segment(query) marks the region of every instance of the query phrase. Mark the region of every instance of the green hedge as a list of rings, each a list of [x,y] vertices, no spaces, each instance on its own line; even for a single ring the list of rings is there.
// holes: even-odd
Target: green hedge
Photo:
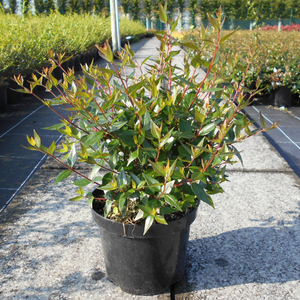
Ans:
[[[14,15],[10,15],[0,14],[0,82],[14,75],[30,73],[39,68],[47,62],[48,58],[48,50],[52,50],[56,53],[65,53],[69,55],[77,54],[85,51],[96,44],[101,43],[110,37],[111,31],[110,19],[95,15],[86,14],[74,15],[70,14],[64,15],[58,13],[54,13],[47,16],[31,16],[24,18]],[[121,19],[120,24],[121,38],[130,35],[138,36],[146,33],[146,29],[141,23],[126,19]]]
[[[220,46],[225,61],[228,52],[236,54],[239,59],[237,63],[242,67],[238,72],[232,75],[240,80],[244,77],[243,67],[246,67],[249,48],[253,51],[258,46],[257,54],[254,59],[245,81],[248,87],[259,77],[262,83],[262,87],[266,87],[266,91],[270,91],[274,85],[285,85],[290,87],[294,93],[300,93],[300,50],[299,46],[300,38],[300,32],[294,31],[287,32],[267,31],[256,30],[252,31],[246,30],[238,30],[233,36]],[[185,32],[177,38],[184,42],[193,42],[200,45],[199,32],[195,30]],[[208,61],[212,58],[213,52],[213,44],[209,47],[205,48],[202,53],[202,59]],[[223,69],[224,75],[231,74],[232,71],[228,65]],[[230,32],[223,30],[224,36]],[[208,36],[213,39],[213,32]]]

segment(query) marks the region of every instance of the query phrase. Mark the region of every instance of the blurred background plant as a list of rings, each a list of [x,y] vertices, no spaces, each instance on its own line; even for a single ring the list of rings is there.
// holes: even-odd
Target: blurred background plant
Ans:
[[[111,32],[110,20],[101,15],[93,14],[80,14],[75,16],[70,13],[64,15],[50,11],[49,15],[29,15],[25,18],[16,15],[8,14],[0,14],[0,20],[1,24],[0,31],[0,74],[1,82],[15,75],[20,74],[25,75],[32,72],[48,63],[48,49],[56,53],[65,53],[69,56],[81,53],[89,49],[95,45],[101,43],[110,38],[110,30]],[[125,18],[121,18],[120,25],[121,37],[124,38],[129,35],[139,36],[147,33],[145,28],[141,23]]]

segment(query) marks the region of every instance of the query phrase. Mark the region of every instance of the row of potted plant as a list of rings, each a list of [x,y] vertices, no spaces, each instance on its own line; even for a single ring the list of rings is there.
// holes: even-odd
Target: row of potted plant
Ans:
[[[110,19],[95,15],[84,14],[80,15],[63,15],[56,13],[45,16],[28,16],[25,18],[15,15],[10,15],[0,14],[0,20],[1,24],[0,31],[0,84],[14,75],[21,74],[23,75],[30,74],[35,70],[40,68],[47,63],[48,57],[48,49],[56,53],[66,53],[67,56],[74,55],[86,51],[98,43],[102,43],[110,37]],[[128,35],[135,36],[139,36],[146,33],[146,29],[141,23],[126,19],[120,19],[120,25],[121,37],[125,38]]]
[[[288,86],[292,92],[297,95],[300,93],[300,49],[298,46],[299,36],[299,32],[295,31],[287,31],[283,32],[271,31],[263,31],[258,29],[253,31],[245,30],[238,30],[233,36],[228,43],[220,45],[220,56],[224,59],[228,56],[236,57],[239,52],[239,59],[235,58],[229,63],[225,65],[222,71],[223,74],[232,74],[232,67],[235,66],[237,67],[235,74],[238,81],[241,81],[247,73],[244,81],[246,86],[253,86],[258,80],[261,86],[265,88],[263,92],[269,92],[280,86]],[[192,30],[174,36],[184,42],[193,41],[198,44],[202,42],[198,30]],[[202,55],[202,59],[208,61],[214,54],[212,45],[203,49]],[[251,66],[247,69],[247,55],[255,50],[253,49],[257,49],[257,53],[252,62]],[[208,34],[213,40],[216,35],[208,30]],[[222,35],[229,34],[225,30]]]

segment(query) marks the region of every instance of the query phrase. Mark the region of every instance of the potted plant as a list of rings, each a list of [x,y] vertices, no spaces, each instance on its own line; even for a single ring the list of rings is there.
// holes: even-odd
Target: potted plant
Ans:
[[[227,63],[218,49],[232,34],[220,38],[222,19],[220,10],[216,18],[208,16],[212,26],[218,33],[215,41],[207,40],[205,28],[200,33],[203,40],[203,47],[208,43],[215,43],[215,53],[209,64],[201,59],[201,49],[192,43],[182,44],[198,53],[191,59],[186,58],[183,69],[173,64],[173,59],[180,52],[171,48],[179,43],[172,40],[171,33],[178,24],[167,20],[166,7],[159,6],[160,20],[167,24],[167,32],[157,32],[156,36],[161,42],[159,58],[146,58],[140,65],[135,59],[133,52],[127,44],[115,62],[113,53],[108,43],[98,48],[101,56],[109,62],[111,68],[91,65],[82,67],[83,75],[77,78],[72,69],[65,70],[61,82],[52,76],[52,71],[66,60],[62,54],[51,58],[52,68],[44,68],[40,78],[34,77],[30,89],[24,88],[27,93],[33,94],[34,86],[43,85],[43,78],[47,79],[45,87],[55,98],[41,101],[61,116],[62,122],[47,129],[57,130],[65,136],[65,142],[58,148],[54,141],[49,147],[43,146],[37,131],[32,137],[27,137],[30,150],[37,150],[47,154],[66,167],[55,180],[55,184],[70,176],[72,172],[81,177],[73,182],[79,195],[69,200],[76,201],[86,198],[92,209],[92,215],[100,228],[108,278],[126,291],[135,294],[160,294],[183,276],[190,223],[193,222],[200,200],[214,207],[211,195],[222,192],[221,183],[227,180],[226,165],[235,163],[237,158],[241,160],[240,153],[236,150],[235,145],[251,136],[268,130],[262,117],[262,128],[253,131],[250,127],[251,123],[241,111],[251,102],[251,98],[243,99],[243,81],[239,84],[221,76],[221,70]],[[203,64],[208,68],[205,78],[197,83],[197,71]],[[75,168],[78,162],[91,166],[90,176]],[[70,112],[68,119],[62,116],[57,104]],[[22,86],[24,81],[19,77],[15,80]],[[96,185],[96,189],[92,191],[90,184]],[[99,175],[100,170],[106,171],[104,175]],[[64,155],[61,159],[57,153]]]

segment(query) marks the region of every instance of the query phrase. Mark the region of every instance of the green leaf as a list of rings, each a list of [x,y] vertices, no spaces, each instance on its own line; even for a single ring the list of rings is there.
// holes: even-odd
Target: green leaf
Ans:
[[[217,30],[220,28],[219,25],[218,20],[210,15],[211,14],[207,14],[208,19],[212,27]]]
[[[93,169],[92,169],[90,177],[93,179],[94,179],[94,178],[97,174],[101,168],[100,166],[96,165],[94,165]]]
[[[125,130],[121,129],[123,130],[118,133],[118,134],[120,138],[124,144],[130,147],[134,147],[135,146],[134,137],[136,135],[138,135],[138,137],[142,136],[142,134],[139,136],[137,131],[133,130]]]
[[[150,159],[149,161],[153,168],[154,172],[158,173],[157,174],[162,176],[165,177],[166,173],[163,168],[159,163],[152,162]]]
[[[128,184],[128,181],[125,171],[122,169],[120,173],[119,173],[117,177],[118,187],[121,188],[123,186]]]
[[[203,65],[205,68],[209,68],[210,66],[210,62],[209,62],[200,58],[202,57],[199,55],[197,55],[192,59],[191,64],[194,68],[198,68],[198,67]]]
[[[24,89],[10,89],[16,92],[22,93],[31,94],[31,92]]]
[[[153,214],[153,207],[151,207],[148,205],[138,205],[141,210],[146,214],[149,215],[153,215],[153,216],[156,214]],[[154,211],[155,213],[155,210]]]
[[[205,111],[201,110],[200,112],[197,108],[195,111],[195,117],[196,121],[201,122],[199,123],[203,123],[205,119],[205,114],[201,113]]]
[[[119,210],[122,211],[126,202],[127,198],[126,197],[122,197],[119,201]]]
[[[243,167],[243,162],[242,157],[239,151],[237,151],[237,150],[234,146],[230,146],[234,149],[235,153],[236,157],[237,156],[240,161]]]
[[[163,185],[160,183],[155,179],[151,177],[146,174],[143,174],[143,176],[147,182],[148,186],[145,186],[146,190],[147,188],[146,192],[149,194],[153,194],[151,195],[155,194],[155,193],[160,191],[160,190],[159,186]]]
[[[41,129],[50,130],[56,130],[61,128],[65,126],[65,124],[63,123],[58,123],[60,124],[56,124],[48,127],[44,127]]]
[[[49,148],[48,147],[48,152],[51,156],[52,155],[56,148],[56,145],[54,141],[53,141]]]
[[[236,68],[237,69],[243,73],[244,73],[246,72],[246,68],[243,66],[238,64],[235,66]]]
[[[93,198],[92,194],[89,195],[88,205],[92,208],[93,208],[93,204],[94,196]],[[89,192],[87,195],[88,197]]]
[[[65,170],[61,172],[57,177],[54,183],[54,185],[55,185],[61,181],[67,178],[72,172],[71,170]]]
[[[174,180],[179,179],[184,179],[185,178],[183,174],[179,171],[175,170],[172,176],[172,179],[176,179]]]
[[[150,185],[154,185],[159,184],[159,181],[158,181],[150,176],[144,173],[143,176],[146,180],[149,186]]]
[[[146,181],[142,181],[138,184],[137,189],[138,190],[144,187],[146,183]]]
[[[203,92],[201,93],[210,92],[216,92],[223,91],[223,88],[208,88],[210,89],[206,89],[200,92]]]
[[[152,119],[150,120],[151,126],[151,133],[154,138],[159,139],[160,139],[161,133],[161,129],[156,125]]]
[[[84,198],[83,196],[79,196],[69,199],[69,201],[78,201]]]
[[[164,192],[165,194],[169,194],[172,190],[173,187],[175,183],[175,180],[171,180],[173,181],[170,181],[166,183]],[[163,190],[163,187],[162,188]]]
[[[118,121],[120,122],[116,122],[111,126],[111,130],[109,131],[114,131],[118,130],[124,126],[127,122],[128,121]]]
[[[146,112],[146,106],[144,105],[142,105],[140,109],[139,109],[137,113],[139,116],[143,116]]]
[[[149,215],[146,219],[145,221],[145,225],[143,234],[144,236],[152,225],[154,221],[155,217],[151,215]]]
[[[39,149],[33,148],[35,147],[27,146],[22,146],[26,149],[35,151],[39,151]]]
[[[76,162],[77,157],[76,153],[75,142],[72,146],[71,150],[69,154],[68,159],[67,161],[69,166],[72,168]]]
[[[111,190],[115,190],[117,187],[114,186],[110,183],[107,184],[102,186],[101,187],[102,190],[106,190],[110,191]]]
[[[190,49],[198,51],[199,49],[199,47],[195,44],[191,42],[182,43],[180,42],[178,43],[184,47],[189,48],[190,48]]]
[[[180,141],[180,142],[182,146],[185,150],[190,156],[194,156],[194,155],[190,148],[189,148],[184,144]]]
[[[104,216],[106,219],[111,210],[111,207],[113,202],[112,200],[108,200],[105,205],[104,210]]]
[[[181,211],[182,210],[180,205],[176,197],[175,196],[170,194],[171,195],[165,195],[163,196],[166,202],[177,209],[177,210]]]
[[[185,95],[183,99],[183,103],[186,108],[189,108],[193,101],[196,95],[196,93],[194,92],[190,92],[190,93]]]
[[[175,73],[175,75],[180,81],[189,86],[192,88],[195,88],[195,84],[189,81],[188,81],[182,77],[181,76],[177,76]]]
[[[213,123],[211,123],[207,125],[202,128],[199,134],[201,136],[206,135],[215,129],[215,124]]]
[[[194,172],[191,177],[192,181],[201,180],[204,176],[204,174],[198,170]]]
[[[98,70],[102,73],[108,74],[111,75],[117,75],[116,71],[110,69],[102,68],[97,68],[97,70]]]
[[[34,132],[34,138],[36,146],[39,148],[41,147],[41,140],[39,136],[35,130],[33,130]]]
[[[144,143],[144,152],[146,152],[148,156],[149,156],[155,159],[156,158],[157,150],[151,146],[151,145],[145,138]]]
[[[174,128],[172,128],[160,141],[160,146],[162,147],[167,143],[171,136]]]
[[[170,61],[168,60],[175,56],[179,54],[181,51],[182,50],[178,50],[176,51],[172,51],[170,52],[168,58],[167,56],[167,61]]]
[[[144,216],[144,212],[141,210],[139,210],[139,211],[135,218],[133,219],[136,221],[143,218]]]
[[[143,80],[139,82],[139,83],[129,86],[127,90],[129,94],[131,94],[139,89],[144,86],[144,81],[146,80]]]
[[[130,171],[130,175],[133,180],[136,184],[137,185],[138,185],[142,182],[141,181],[136,175],[131,172]]]
[[[160,2],[159,5],[159,15],[161,22],[166,23],[167,23],[167,13],[165,9],[161,4]]]
[[[80,187],[85,186],[86,186],[92,182],[88,179],[84,178],[81,179],[73,182],[73,184]]]
[[[156,221],[161,224],[168,225],[168,224],[163,216],[159,215],[156,215],[155,218]]]
[[[196,183],[191,184],[191,186],[192,189],[199,201],[201,201],[201,200],[208,204],[214,208],[214,204],[210,198],[208,196],[200,184]]]
[[[262,112],[259,112],[260,120],[262,127],[265,128],[266,126],[266,122],[262,114],[260,113]]]
[[[171,166],[168,171],[167,176],[168,178],[173,175],[175,169],[178,159],[177,157],[176,159]]]
[[[132,152],[128,160],[127,165],[127,166],[130,165],[131,162],[138,158],[138,151],[137,150],[133,152]]]
[[[172,23],[171,32],[173,32],[176,28],[177,27],[179,20],[179,16],[173,24]]]
[[[86,148],[87,147],[91,145],[94,145],[96,143],[100,140],[101,140],[103,136],[103,132],[101,131],[100,131],[93,133],[88,135],[88,136],[85,140],[83,144]]]
[[[223,43],[233,35],[238,29],[239,28],[236,29],[230,33],[226,35],[222,38],[221,39],[219,43],[221,45]]]

